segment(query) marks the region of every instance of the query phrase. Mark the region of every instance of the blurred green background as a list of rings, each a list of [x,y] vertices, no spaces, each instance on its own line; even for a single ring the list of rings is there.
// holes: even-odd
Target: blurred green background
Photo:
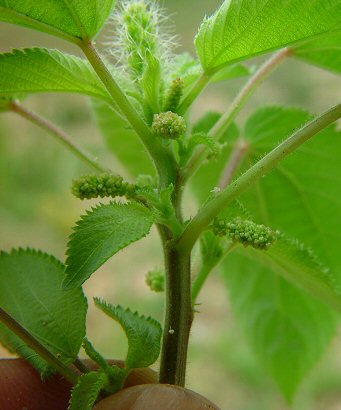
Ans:
[[[68,235],[78,217],[96,201],[81,202],[70,194],[70,183],[73,178],[90,171],[61,146],[42,131],[12,114],[1,114],[0,119],[0,248],[6,250],[16,247],[40,248],[63,259]],[[261,370],[246,344],[230,309],[226,290],[216,271],[210,278],[200,297],[201,304],[193,326],[189,356],[188,375],[188,387],[201,393],[216,403],[224,410],[283,410],[288,408],[271,379]],[[162,264],[162,254],[156,233],[123,250],[104,266],[86,283],[85,288],[89,301],[88,336],[107,357],[123,358],[127,347],[125,338],[118,326],[92,307],[92,296],[100,296],[114,304],[119,303],[162,320],[163,296],[151,293],[144,283],[144,275],[149,269]],[[269,79],[264,83],[253,97],[238,121],[242,122],[248,114],[262,104],[281,104],[304,107],[314,112],[322,111],[336,103],[341,94],[341,80],[334,75],[296,61],[288,61]],[[98,156],[103,162],[124,175],[125,171],[107,149],[95,125],[88,100],[81,96],[40,94],[32,96],[24,102],[25,106],[51,119],[71,134],[75,142]],[[341,410],[341,339],[339,335],[319,364],[303,384],[292,407],[297,410]],[[180,44],[178,51],[186,50],[194,53],[193,38],[204,15],[209,14],[221,3],[216,0],[163,0],[163,4],[169,10]],[[78,50],[64,42],[40,33],[2,23],[0,27],[0,52],[17,48],[37,46],[55,48],[79,54]],[[208,89],[194,107],[193,118],[198,118],[205,110],[225,110],[245,80],[234,80]],[[97,39],[99,47],[110,40],[110,27]],[[6,352],[0,349],[0,355],[6,356]]]

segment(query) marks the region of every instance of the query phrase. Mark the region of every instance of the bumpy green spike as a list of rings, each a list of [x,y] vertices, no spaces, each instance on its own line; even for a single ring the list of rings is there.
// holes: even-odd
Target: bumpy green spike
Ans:
[[[165,111],[169,111],[176,112],[176,110],[180,102],[181,98],[183,94],[184,87],[184,83],[182,79],[181,78],[177,78],[172,81],[172,82],[166,98],[165,107]]]
[[[268,249],[275,241],[278,235],[278,231],[274,231],[268,227],[254,223],[253,221],[242,219],[238,217],[232,220],[216,219],[213,225],[213,231],[216,235],[221,236],[228,235],[234,242],[238,242],[246,246],[251,246],[258,249]]]
[[[145,279],[146,283],[152,291],[157,292],[163,292],[164,290],[164,282],[165,280],[163,271],[160,269],[156,268],[148,272]]]
[[[186,123],[184,118],[173,112],[170,111],[157,114],[154,115],[154,120],[152,126],[154,132],[159,136],[166,139],[177,139],[181,136],[186,132]]]
[[[88,199],[100,197],[108,197],[125,196],[129,198],[133,196],[135,191],[135,186],[124,181],[122,177],[118,175],[113,175],[109,173],[98,175],[89,175],[83,176],[76,180],[73,180],[72,187],[72,193],[77,197],[81,199]]]

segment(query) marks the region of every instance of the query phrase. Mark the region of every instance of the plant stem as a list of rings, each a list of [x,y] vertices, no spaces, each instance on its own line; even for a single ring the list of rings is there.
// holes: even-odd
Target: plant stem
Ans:
[[[159,174],[160,180],[160,187],[164,188],[168,187],[170,183],[174,183],[176,176],[176,162],[174,157],[170,150],[162,146],[157,138],[132,105],[127,97],[112,76],[108,69],[90,40],[85,40],[81,45],[82,50],[114,101],[129,123],[139,136],[151,158]]]
[[[305,142],[332,123],[341,118],[341,104],[339,104],[329,110],[307,124],[275,148],[250,168],[241,176],[231,184],[198,212],[198,213],[187,226],[184,232],[178,240],[178,248],[188,252],[190,251],[201,233],[212,220],[225,208],[242,193],[263,176],[276,167],[276,165]]]
[[[77,384],[78,376],[72,369],[62,363],[58,358],[47,349],[31,334],[2,308],[0,308],[0,321],[25,343],[25,344],[39,355],[43,359],[57,370],[62,376],[73,384]]]
[[[162,348],[159,382],[184,386],[185,382],[187,359],[187,354],[189,337],[193,316],[191,301],[190,255],[174,248],[172,241],[164,242],[165,261],[166,273],[166,307]]]
[[[218,121],[212,129],[210,130],[209,135],[212,139],[218,141],[231,124],[241,110],[245,105],[261,83],[290,55],[291,51],[289,48],[285,48],[275,54],[260,67],[241,90],[226,112]],[[195,173],[204,161],[207,153],[207,147],[201,146],[203,147],[198,148],[189,161],[184,171],[184,179],[186,180]]]
[[[204,260],[201,267],[199,272],[195,278],[192,287],[192,305],[194,305],[201,290],[209,275],[212,271],[221,261],[225,256],[233,250],[236,245],[232,240],[227,246],[223,253],[219,258],[215,258],[214,261],[210,260]]]
[[[184,97],[179,106],[177,110],[178,114],[183,116],[195,100],[207,85],[211,77],[203,73],[196,82],[185,97]]]
[[[226,166],[221,175],[220,180],[218,185],[221,189],[225,189],[231,182],[234,175],[248,151],[249,147],[249,143],[244,139],[241,138],[236,141],[234,149],[231,154],[229,159],[227,162]]]
[[[73,364],[80,372],[86,374],[84,373],[89,373],[91,371],[78,356],[73,363]]]
[[[78,147],[71,141],[66,133],[50,122],[46,119],[31,111],[22,106],[18,101],[12,101],[9,107],[11,111],[19,115],[42,129],[51,135],[64,145],[65,147],[79,158],[97,171],[103,172],[107,172],[109,170],[99,164],[97,159],[90,154]]]

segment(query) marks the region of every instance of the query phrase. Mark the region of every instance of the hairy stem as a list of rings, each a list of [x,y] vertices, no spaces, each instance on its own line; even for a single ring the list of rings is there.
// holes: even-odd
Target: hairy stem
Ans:
[[[211,77],[203,73],[196,82],[185,97],[184,97],[179,106],[177,110],[178,114],[183,116],[195,100],[204,89],[208,83]]]
[[[231,124],[241,110],[246,104],[258,87],[291,53],[290,49],[286,48],[286,49],[281,50],[264,63],[249,80],[239,93],[226,112],[222,116],[212,129],[210,130],[209,135],[214,140],[218,141]],[[202,146],[196,150],[190,159],[184,171],[184,179],[186,180],[196,172],[204,161],[207,154],[207,147]]]
[[[234,149],[231,154],[226,166],[221,175],[220,180],[218,185],[220,189],[226,188],[232,180],[233,177],[249,149],[249,143],[244,139],[240,139],[236,141]]]
[[[11,111],[19,115],[42,129],[58,140],[60,142],[70,151],[74,154],[81,160],[93,168],[97,171],[103,172],[107,172],[109,170],[99,164],[97,159],[91,155],[75,145],[70,139],[66,133],[50,122],[46,119],[31,111],[22,106],[18,101],[12,101],[9,107]]]
[[[184,232],[178,240],[178,248],[188,252],[190,251],[201,233],[214,218],[235,199],[263,176],[276,167],[276,165],[305,142],[332,123],[341,118],[341,104],[337,105],[313,120],[304,126],[266,155],[212,200],[203,207],[187,226]]]
[[[100,79],[111,96],[115,104],[120,110],[140,138],[153,161],[155,166],[158,171],[160,179],[160,187],[165,188],[176,179],[176,162],[174,157],[170,150],[162,146],[151,130],[132,105],[127,97],[112,76],[107,67],[90,40],[82,42],[81,48]]]
[[[184,253],[180,250],[175,249],[171,241],[165,239],[166,235],[164,231],[162,234],[164,245],[166,276],[166,307],[160,369],[159,382],[184,386],[185,381],[189,335],[193,317],[191,301],[190,254]]]
[[[62,376],[73,384],[77,384],[78,376],[72,369],[62,363],[58,358],[47,349],[32,335],[21,325],[12,317],[4,310],[0,307],[0,321],[25,343],[25,344],[39,355],[43,359],[49,364],[55,368]]]

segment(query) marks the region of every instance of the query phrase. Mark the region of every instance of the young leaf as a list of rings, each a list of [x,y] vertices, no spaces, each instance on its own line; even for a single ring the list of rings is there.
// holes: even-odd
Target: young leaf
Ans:
[[[87,307],[87,303],[81,288],[76,288],[70,291],[62,291],[61,286],[64,275],[64,265],[53,257],[36,250],[13,250],[10,254],[0,253],[0,306],[20,323],[24,328],[30,332],[49,350],[57,356],[65,364],[70,365],[77,356],[85,334],[85,322]],[[6,327],[0,324],[0,341],[5,347],[30,361],[33,366],[44,373],[48,370],[46,362],[40,358]]]
[[[341,221],[340,217],[341,207],[341,167],[340,163],[341,149],[341,132],[333,125],[320,132],[318,136],[305,144],[297,151],[282,162],[277,168],[242,195],[240,199],[250,211],[257,221],[280,230],[290,237],[294,237],[316,252],[319,259],[335,273],[337,282],[341,285],[341,261],[339,255],[341,244]],[[248,164],[273,149],[277,144],[310,119],[310,114],[298,109],[288,109],[277,107],[267,107],[259,110],[247,121],[244,134],[250,145],[246,160]]]
[[[245,333],[252,348],[261,363],[275,379],[286,398],[290,401],[295,393],[299,384],[317,362],[335,334],[337,321],[335,314],[325,305],[289,283],[284,279],[274,273],[267,267],[258,262],[249,260],[237,254],[231,254],[224,263],[223,276],[228,287],[234,311]],[[242,277],[239,272],[243,272]]]
[[[93,107],[98,124],[104,138],[108,146],[121,163],[130,173],[133,178],[141,174],[154,174],[155,172],[153,165],[148,155],[146,155],[144,147],[137,136],[135,132],[118,114],[113,111],[109,105],[99,100],[93,99]]]
[[[160,113],[160,93],[161,93],[163,84],[162,83],[161,69],[160,60],[152,55],[150,52],[147,52],[146,57],[146,65],[140,83],[143,93],[146,108],[145,109],[145,116],[149,124],[151,124],[153,120],[153,113]]]
[[[101,372],[91,372],[84,374],[79,378],[78,383],[72,390],[70,404],[68,410],[92,410],[94,405],[101,390],[105,386],[107,382],[107,378],[105,374]]]
[[[107,205],[102,204],[87,212],[77,224],[68,244],[66,276],[63,283],[64,289],[71,289],[80,285],[86,280],[102,265],[112,256],[123,248],[147,235],[154,221],[154,215],[145,207],[137,203],[131,202],[127,204],[121,204],[113,202]]]
[[[106,100],[110,102],[110,98],[97,76],[89,64],[83,59],[70,55],[64,54],[56,50],[51,50],[40,48],[35,48],[31,49],[15,50],[10,53],[0,54],[0,95],[7,95],[19,93],[54,92],[73,92],[80,93]]]
[[[72,42],[77,43],[81,40],[94,37],[99,31],[105,22],[115,4],[115,0],[84,0],[80,1],[76,0],[19,0],[0,0],[0,21],[12,23],[51,34]]]
[[[307,42],[294,48],[293,52],[293,56],[304,61],[318,66],[331,71],[337,74],[341,74],[341,30],[331,33],[330,34]]]
[[[262,365],[272,376],[276,381],[286,398],[291,401],[300,383],[320,358],[336,331],[337,320],[335,314],[325,305],[289,283],[284,279],[271,271],[267,266],[255,261],[251,261],[237,254],[231,254],[223,264],[223,276],[228,288],[235,314],[245,333],[251,347]]]
[[[331,0],[326,3],[324,0],[307,1],[297,0],[256,0],[252,2],[245,0],[225,0],[222,5],[214,15],[204,20],[196,37],[195,43],[200,60],[206,74],[209,75],[229,64],[250,58],[254,56],[287,46],[308,38],[326,33],[331,30],[341,29],[341,5],[339,0]]]
[[[109,316],[118,322],[122,327],[128,339],[128,344],[129,346],[126,361],[126,367],[130,369],[137,368],[148,367],[156,361],[160,352],[160,345],[162,330],[161,325],[155,320],[150,317],[139,316],[137,312],[133,313],[130,309],[123,309],[120,305],[114,306],[103,301],[95,297],[95,304],[98,307]]]

